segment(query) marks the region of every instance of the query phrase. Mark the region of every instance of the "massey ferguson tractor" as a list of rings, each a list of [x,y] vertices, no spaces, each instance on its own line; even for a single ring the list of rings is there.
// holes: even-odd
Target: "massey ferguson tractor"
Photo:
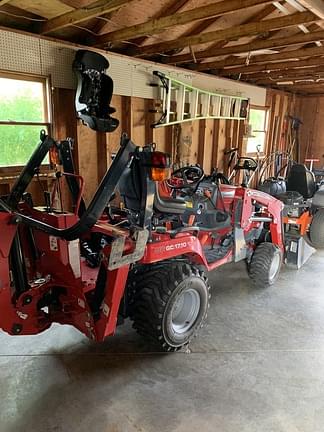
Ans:
[[[169,176],[170,161],[168,155],[157,151],[154,144],[139,148],[127,136],[122,135],[119,150],[88,206],[82,200],[83,179],[74,172],[72,140],[55,141],[42,130],[39,144],[9,194],[0,198],[0,328],[11,335],[24,335],[37,334],[49,328],[53,322],[72,325],[92,340],[101,341],[115,332],[117,325],[129,318],[138,332],[164,351],[175,351],[187,344],[194,337],[206,318],[210,295],[210,288],[204,272],[213,270],[227,263],[245,260],[252,282],[260,289],[274,283],[278,277],[284,253],[281,213],[283,203],[262,192],[243,187],[220,184],[214,176],[205,176],[200,167],[187,167]],[[79,117],[92,129],[109,132],[118,127],[118,120],[110,118],[113,111],[109,104],[112,92],[112,80],[105,73],[109,63],[103,56],[87,51],[79,51],[76,56],[74,67],[78,75],[77,108]],[[56,187],[44,193],[44,206],[35,205],[32,196],[26,191],[33,178],[41,169],[41,164],[48,152],[56,165]],[[58,193],[65,184],[69,190],[73,207],[64,209]],[[172,197],[172,189],[182,190],[181,196]]]

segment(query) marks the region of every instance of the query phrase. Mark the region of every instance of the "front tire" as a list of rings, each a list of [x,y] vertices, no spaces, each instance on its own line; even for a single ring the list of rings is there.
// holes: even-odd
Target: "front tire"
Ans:
[[[324,209],[318,209],[314,215],[309,229],[309,236],[311,243],[312,246],[316,249],[324,249]]]
[[[282,262],[282,253],[280,249],[272,243],[268,242],[265,242],[258,245],[253,253],[251,261],[249,267],[249,275],[254,285],[259,288],[266,288],[275,283],[279,275]]]
[[[131,287],[133,298],[131,305],[130,317],[133,321],[133,326],[137,332],[157,345],[164,351],[176,351],[188,344],[202,326],[207,314],[210,298],[208,281],[204,274],[195,267],[184,263],[173,263],[154,266],[147,270],[139,271],[132,276]]]

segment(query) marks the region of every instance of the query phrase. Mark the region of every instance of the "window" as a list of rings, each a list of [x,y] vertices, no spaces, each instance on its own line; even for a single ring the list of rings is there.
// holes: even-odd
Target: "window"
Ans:
[[[47,80],[43,78],[24,76],[0,72],[0,167],[17,166],[25,165],[39,141],[40,130],[44,129],[48,131],[50,124],[48,89]]]
[[[256,153],[259,151],[261,153],[265,152],[265,147],[267,127],[267,109],[263,108],[251,107],[249,114],[249,123],[250,127],[248,140],[247,145],[247,153]]]

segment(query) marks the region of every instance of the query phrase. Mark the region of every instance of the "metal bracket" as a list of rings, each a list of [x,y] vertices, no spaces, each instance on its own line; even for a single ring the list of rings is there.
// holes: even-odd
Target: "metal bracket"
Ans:
[[[136,240],[136,244],[135,249],[131,254],[123,255],[125,245],[126,237],[118,237],[112,244],[109,260],[108,266],[108,270],[114,270],[123,266],[134,263],[138,261],[143,257],[148,239],[149,233],[150,232],[146,229],[135,231]]]
[[[246,242],[243,229],[236,227],[234,229],[234,234],[235,254],[234,258],[235,262],[236,262],[240,261],[246,258],[247,254],[247,249]]]

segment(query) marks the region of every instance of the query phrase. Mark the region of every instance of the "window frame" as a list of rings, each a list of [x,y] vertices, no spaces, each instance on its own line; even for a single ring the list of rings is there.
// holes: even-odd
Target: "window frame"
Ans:
[[[250,114],[251,110],[255,110],[262,111],[265,113],[264,126],[264,130],[254,130],[256,131],[251,130],[251,133],[256,132],[263,132],[264,134],[264,144],[263,149],[259,154],[255,151],[256,152],[248,152],[248,143],[249,135],[247,138],[246,151],[246,155],[248,156],[255,157],[259,155],[260,157],[264,157],[266,153],[267,147],[268,128],[269,124],[269,107],[265,106],[255,105],[250,105],[249,110],[248,124],[250,125]]]
[[[37,82],[41,83],[43,87],[44,107],[44,114],[45,122],[11,121],[0,120],[0,126],[35,126],[46,127],[49,135],[52,135],[53,121],[53,115],[51,91],[51,81],[50,76],[46,76],[34,74],[10,71],[0,69],[0,78],[4,78],[25,81]],[[23,169],[24,165],[9,165],[0,167],[0,176],[15,175]],[[49,164],[42,164],[42,168],[47,172],[51,171]]]

